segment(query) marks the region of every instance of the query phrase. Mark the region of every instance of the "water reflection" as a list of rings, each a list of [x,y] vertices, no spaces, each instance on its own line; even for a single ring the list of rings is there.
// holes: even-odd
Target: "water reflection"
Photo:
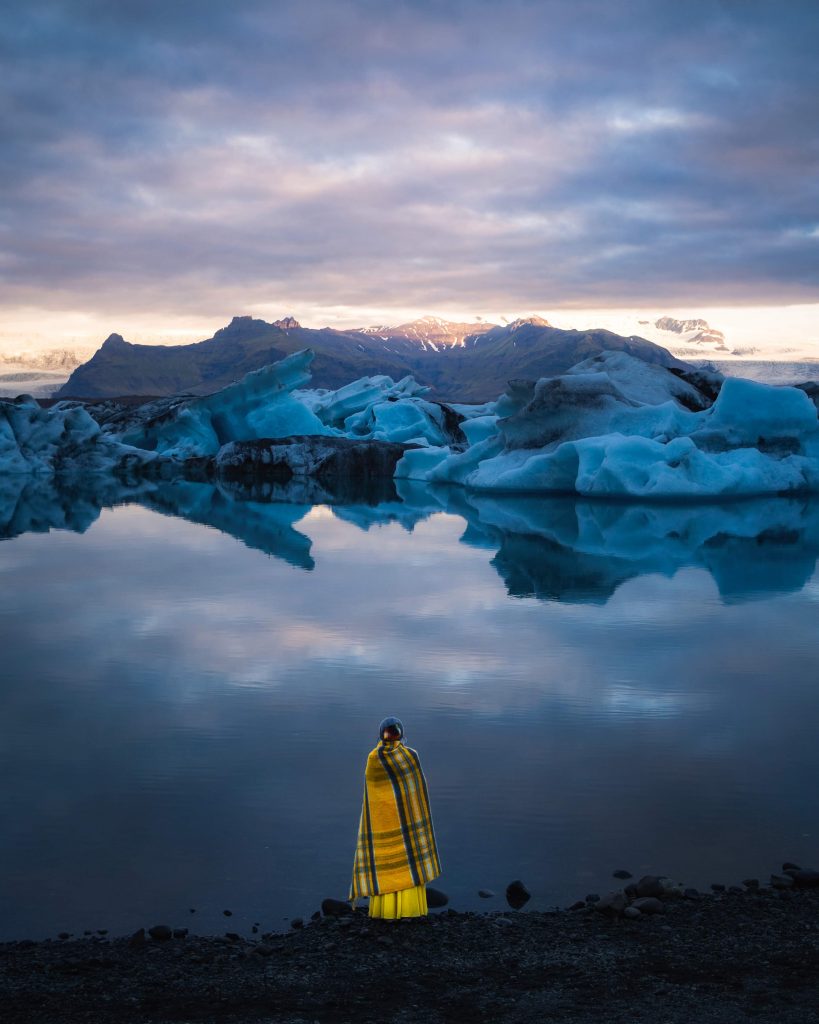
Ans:
[[[82,533],[98,518],[101,508],[134,502],[157,512],[212,527],[299,569],[315,569],[309,525],[298,528],[315,504],[330,506],[335,517],[364,531],[395,522],[408,531],[438,512],[458,516],[465,522],[461,543],[493,552],[491,562],[510,596],[576,603],[604,603],[629,579],[649,574],[671,576],[686,566],[708,570],[725,602],[731,602],[776,593],[798,592],[812,578],[819,553],[819,502],[808,499],[769,498],[720,504],[648,505],[555,498],[495,498],[468,493],[459,488],[433,488],[404,481],[385,481],[365,491],[332,491],[316,482],[252,485],[146,481],[128,487],[103,477],[65,486],[51,479],[13,478],[0,483],[0,538],[60,528]]]

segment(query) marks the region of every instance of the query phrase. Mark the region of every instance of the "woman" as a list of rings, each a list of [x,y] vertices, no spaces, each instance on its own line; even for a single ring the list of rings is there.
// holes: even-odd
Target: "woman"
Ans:
[[[426,783],[417,753],[403,744],[403,725],[397,718],[389,717],[382,722],[379,729],[380,743],[369,755],[366,768],[364,798],[349,899],[355,905],[357,897],[370,896],[369,916],[390,919],[421,916],[427,914],[426,883],[439,876],[441,872],[430,811]]]

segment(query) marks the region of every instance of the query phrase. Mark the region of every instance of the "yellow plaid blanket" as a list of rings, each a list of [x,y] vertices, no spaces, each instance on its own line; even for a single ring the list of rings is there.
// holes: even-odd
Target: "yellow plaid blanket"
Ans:
[[[349,899],[399,891],[431,881],[441,873],[429,804],[426,782],[417,753],[400,742],[382,742],[369,754],[365,774],[365,789]]]

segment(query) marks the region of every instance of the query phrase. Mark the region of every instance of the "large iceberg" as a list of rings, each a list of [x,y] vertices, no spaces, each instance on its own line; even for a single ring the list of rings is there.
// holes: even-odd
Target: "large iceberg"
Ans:
[[[816,407],[803,389],[771,386],[734,377],[724,380],[712,405],[704,387],[696,387],[673,371],[646,365],[623,353],[606,353],[560,376],[510,388],[509,399],[514,411],[496,417],[493,431],[490,427],[491,414],[484,413],[473,445],[461,453],[446,447],[407,452],[396,469],[396,477],[438,483],[457,483],[477,492],[529,492],[648,498],[687,498],[803,492],[819,490],[819,424]]]

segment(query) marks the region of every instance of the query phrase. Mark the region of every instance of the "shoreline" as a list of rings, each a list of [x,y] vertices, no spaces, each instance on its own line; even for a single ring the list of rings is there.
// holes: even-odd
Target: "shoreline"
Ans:
[[[633,902],[622,890],[552,911],[434,912],[424,918],[387,921],[369,919],[363,910],[336,916],[331,910],[285,932],[248,937],[176,935],[169,928],[149,937],[143,929],[129,937],[92,936],[75,939],[0,943],[0,1014],[5,1024],[199,1023],[302,1024],[384,1020],[385,1014],[396,1024],[520,1023],[540,1018],[574,1024],[645,1022],[661,1024],[729,1024],[750,1019],[771,1024],[804,1024],[819,1009],[819,887],[735,887],[709,894],[666,887],[659,897],[643,897],[642,913],[624,913]]]

